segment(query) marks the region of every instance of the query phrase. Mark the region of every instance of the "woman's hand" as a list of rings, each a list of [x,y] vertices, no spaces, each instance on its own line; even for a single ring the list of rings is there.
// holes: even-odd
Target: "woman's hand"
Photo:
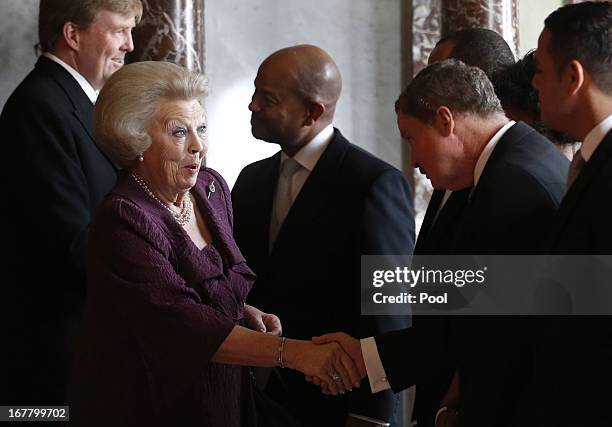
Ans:
[[[328,390],[330,394],[337,395],[360,385],[360,378],[359,371],[350,357],[342,348],[338,343],[333,343],[317,345],[309,341],[288,340],[285,347],[286,365],[303,373],[307,376],[318,378],[322,382],[323,389]]]
[[[350,356],[358,370],[361,379],[366,377],[367,373],[361,349],[360,341],[343,332],[338,332],[336,333],[330,333],[317,337],[313,337],[312,340],[315,344],[324,344],[332,342],[335,342],[341,345],[342,349]],[[306,376],[306,381],[311,382],[316,385],[321,387],[321,391],[325,394],[330,394],[330,390],[326,388],[325,384],[317,377]]]
[[[280,320],[276,315],[265,313],[255,307],[245,304],[244,311],[246,324],[249,329],[256,331],[278,336],[282,335],[282,328]]]

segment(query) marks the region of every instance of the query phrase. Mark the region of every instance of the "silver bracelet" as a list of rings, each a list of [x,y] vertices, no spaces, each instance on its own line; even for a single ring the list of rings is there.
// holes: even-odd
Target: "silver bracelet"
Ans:
[[[435,416],[434,423],[434,427],[436,427],[438,423],[439,416],[443,413],[448,411],[456,414],[457,412],[456,410],[450,407],[446,406],[443,406],[439,408]]]
[[[286,338],[286,337],[282,336],[284,337],[280,337],[280,345],[278,355],[278,365],[280,368],[284,368],[284,349]]]

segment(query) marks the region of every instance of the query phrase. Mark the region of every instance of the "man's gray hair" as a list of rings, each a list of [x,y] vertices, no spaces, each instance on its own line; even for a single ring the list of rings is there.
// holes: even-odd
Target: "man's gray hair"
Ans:
[[[175,64],[164,62],[146,61],[126,65],[113,74],[101,90],[94,109],[94,127],[96,142],[105,154],[122,169],[131,169],[140,155],[148,149],[152,142],[148,132],[157,109],[162,101],[183,100],[187,101],[196,100],[202,102],[207,90],[206,78],[201,74],[193,72]]]
[[[436,115],[437,109],[442,106],[448,107],[453,113],[458,115],[469,114],[484,118],[496,114],[503,114],[503,110],[496,95],[492,84],[484,72],[480,68],[469,66],[458,60],[448,59],[443,61],[432,64],[421,71],[401,94],[395,104],[396,112],[413,116],[426,123],[432,123]]]

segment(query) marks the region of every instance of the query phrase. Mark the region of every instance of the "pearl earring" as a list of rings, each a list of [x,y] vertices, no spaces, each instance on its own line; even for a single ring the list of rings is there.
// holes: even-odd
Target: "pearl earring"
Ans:
[[[140,154],[139,154],[138,158],[139,162],[143,162],[144,158],[142,153]]]

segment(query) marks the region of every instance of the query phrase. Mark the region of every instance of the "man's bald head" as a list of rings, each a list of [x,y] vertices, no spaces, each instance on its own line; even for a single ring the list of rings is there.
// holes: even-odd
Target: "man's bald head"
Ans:
[[[297,92],[309,101],[322,103],[329,109],[333,110],[340,96],[342,85],[342,79],[338,68],[333,59],[321,48],[311,45],[297,45],[276,51],[272,54],[262,63],[261,68],[265,66],[274,66],[283,71]]]
[[[252,132],[257,139],[280,144],[284,152],[292,156],[332,122],[336,104],[339,98],[342,84],[339,70],[332,58],[321,48],[310,45],[298,45],[279,50],[265,59],[259,68],[255,81],[255,90],[250,104]]]

